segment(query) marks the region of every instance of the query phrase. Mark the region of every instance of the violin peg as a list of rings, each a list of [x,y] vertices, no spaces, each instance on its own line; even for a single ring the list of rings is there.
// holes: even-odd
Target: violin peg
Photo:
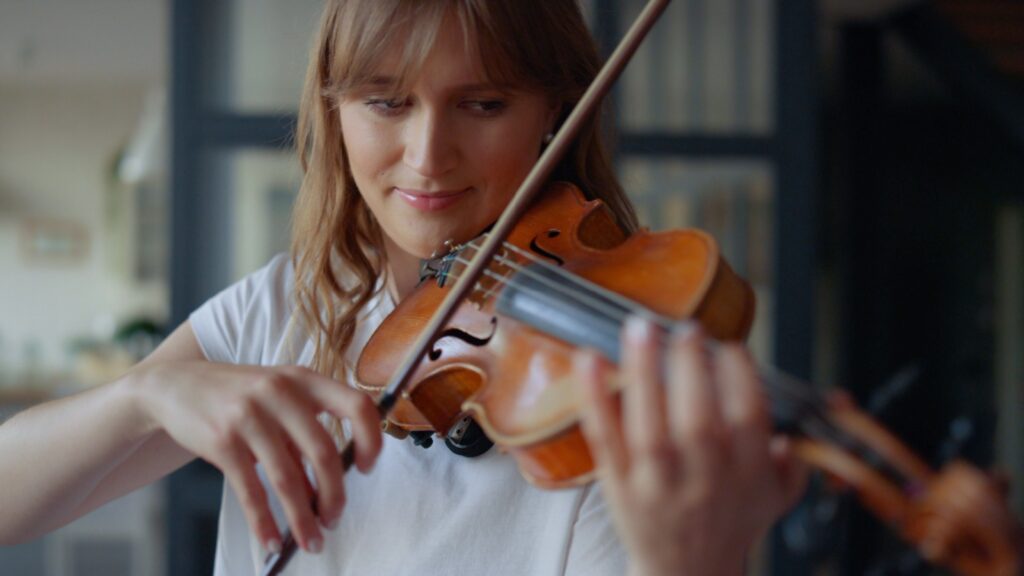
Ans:
[[[382,432],[398,439],[403,439],[409,436],[409,431],[401,427],[387,419],[384,419],[381,423]]]

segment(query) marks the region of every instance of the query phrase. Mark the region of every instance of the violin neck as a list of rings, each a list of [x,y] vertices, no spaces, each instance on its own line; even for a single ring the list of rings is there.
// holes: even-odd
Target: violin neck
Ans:
[[[620,302],[577,282],[569,286],[560,269],[540,264],[533,264],[525,268],[530,272],[517,274],[501,292],[496,305],[498,314],[515,320],[576,347],[594,348],[617,365],[620,359],[620,335],[624,320],[631,312]],[[550,289],[556,285],[563,289]]]

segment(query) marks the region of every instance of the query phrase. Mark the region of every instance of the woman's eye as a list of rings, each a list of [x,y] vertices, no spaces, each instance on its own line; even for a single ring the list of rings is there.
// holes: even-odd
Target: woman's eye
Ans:
[[[463,105],[473,111],[482,115],[489,116],[498,114],[506,107],[506,103],[502,100],[470,100],[464,102]]]
[[[398,114],[405,105],[407,100],[396,98],[369,98],[365,101],[365,105],[375,112],[382,115],[391,116]]]

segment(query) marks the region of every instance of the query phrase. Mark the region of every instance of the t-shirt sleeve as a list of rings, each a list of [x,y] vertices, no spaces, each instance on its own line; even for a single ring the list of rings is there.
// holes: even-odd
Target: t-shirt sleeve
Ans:
[[[277,343],[268,341],[282,337],[282,327],[290,313],[288,300],[291,283],[291,263],[286,253],[275,257],[264,267],[223,290],[194,311],[189,318],[191,326],[201,349],[209,361],[238,364],[264,364],[266,350],[275,348]]]
[[[601,493],[599,483],[592,483],[586,489],[574,527],[569,547],[565,571],[565,576],[622,576],[627,573],[628,557],[610,517],[610,511]]]

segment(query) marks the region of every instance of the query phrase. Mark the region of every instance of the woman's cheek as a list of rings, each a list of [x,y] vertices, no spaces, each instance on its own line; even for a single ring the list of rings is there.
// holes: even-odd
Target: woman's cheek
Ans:
[[[503,142],[493,145],[489,143],[481,152],[480,156],[487,159],[481,164],[489,169],[489,177],[512,195],[535,164],[538,157],[537,150],[521,140],[505,138]]]
[[[350,169],[357,178],[357,183],[360,178],[364,179],[383,172],[383,163],[387,156],[388,147],[383,144],[396,139],[387,130],[366,118],[358,111],[349,106],[342,109],[341,115],[342,131],[343,140]]]

